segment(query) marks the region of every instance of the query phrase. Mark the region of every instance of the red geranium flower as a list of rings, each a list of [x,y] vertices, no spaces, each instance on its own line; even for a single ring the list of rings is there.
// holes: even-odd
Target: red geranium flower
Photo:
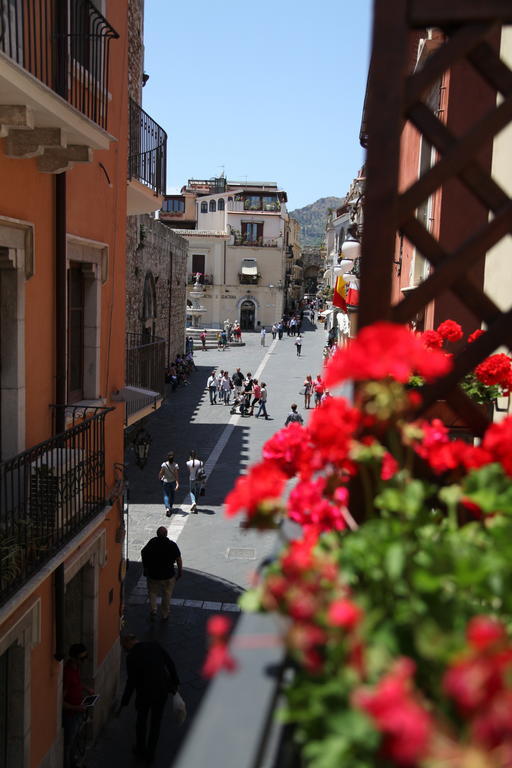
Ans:
[[[421,338],[424,344],[427,348],[434,349],[441,349],[443,345],[444,340],[442,336],[436,331],[432,330],[428,330],[422,333]]]
[[[362,616],[362,611],[353,601],[343,598],[332,602],[328,611],[328,621],[333,626],[341,627],[347,630],[352,630],[360,623]]]
[[[442,376],[450,370],[451,364],[444,353],[438,350],[426,349],[421,338],[412,333],[404,326],[384,322],[380,322],[362,329],[355,340],[347,347],[339,348],[327,363],[325,371],[325,384],[329,388],[349,379],[360,380],[392,378],[405,383],[414,372],[429,380]]]
[[[493,424],[489,427],[484,436],[483,443],[483,448],[492,456],[494,460],[500,462],[508,475],[512,475],[512,416],[509,416],[501,422]]]
[[[203,676],[210,678],[214,676],[223,669],[229,672],[233,672],[237,667],[237,662],[231,655],[227,647],[223,644],[214,644],[209,650],[202,669]]]
[[[314,481],[300,482],[294,487],[290,494],[288,504],[288,513],[290,518],[306,528],[312,526],[319,532],[334,530],[343,530],[346,526],[344,517],[339,507],[334,505],[322,495],[328,482],[322,476]],[[348,498],[348,491],[344,488],[344,498]]]
[[[479,337],[485,333],[485,331],[481,329],[477,329],[471,334],[470,335],[467,339],[468,343],[472,343],[478,339]]]
[[[484,651],[502,640],[506,637],[505,629],[501,622],[489,616],[475,616],[470,621],[467,627],[466,632],[467,639],[472,648],[478,651]]]
[[[497,385],[502,387],[507,390],[510,386],[510,380],[512,372],[512,362],[509,356],[502,353],[490,356],[475,368],[475,375],[483,384],[491,386]]]
[[[251,467],[247,475],[238,478],[234,488],[226,498],[226,515],[232,516],[242,511],[246,512],[249,518],[255,516],[261,503],[271,499],[275,500],[279,498],[283,490],[287,477],[274,463],[264,462]]]
[[[292,477],[296,472],[303,476],[308,476],[312,473],[311,462],[312,449],[309,443],[308,431],[295,421],[277,432],[264,444],[262,453],[265,460],[276,462],[279,469],[285,473],[288,477]]]
[[[460,340],[463,336],[463,332],[461,326],[456,322],[452,320],[448,319],[442,323],[438,326],[437,331],[443,339],[451,342],[455,342]]]
[[[324,461],[328,461],[338,464],[347,458],[351,441],[361,421],[361,414],[357,409],[353,408],[342,398],[331,398],[323,403],[321,407],[314,410],[307,428],[311,441]]]
[[[384,482],[390,479],[398,472],[399,467],[398,463],[391,453],[387,452],[383,456],[381,471],[381,478]]]

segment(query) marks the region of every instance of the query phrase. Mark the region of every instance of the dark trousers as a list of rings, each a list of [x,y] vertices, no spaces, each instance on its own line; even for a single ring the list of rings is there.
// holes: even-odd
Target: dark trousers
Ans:
[[[167,698],[167,694],[163,695],[161,694],[156,697],[151,699],[142,698],[138,700],[136,706],[137,710],[136,733],[136,748],[141,753],[145,752],[149,756],[153,756],[155,752],[157,743],[159,736],[161,722]],[[148,715],[150,715],[150,721],[149,734],[146,743],[146,736]]]

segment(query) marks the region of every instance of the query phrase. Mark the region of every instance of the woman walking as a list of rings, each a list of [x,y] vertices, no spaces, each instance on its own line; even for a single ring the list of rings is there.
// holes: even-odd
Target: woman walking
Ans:
[[[162,463],[159,474],[159,478],[162,484],[164,504],[167,516],[170,517],[172,513],[175,495],[175,491],[179,488],[179,466],[174,460],[175,452],[170,452],[167,457],[166,461]]]
[[[191,513],[197,513],[197,497],[200,495],[203,479],[199,477],[204,471],[204,465],[202,461],[197,458],[196,450],[192,450],[190,453],[190,458],[186,463],[189,473],[189,484],[191,504]]]
[[[304,405],[305,409],[309,409],[310,405],[313,388],[313,383],[312,376],[308,375],[305,380],[303,385],[304,387]]]
[[[297,352],[297,356],[301,355],[302,340],[302,336],[299,332],[299,334],[295,340],[295,344]]]

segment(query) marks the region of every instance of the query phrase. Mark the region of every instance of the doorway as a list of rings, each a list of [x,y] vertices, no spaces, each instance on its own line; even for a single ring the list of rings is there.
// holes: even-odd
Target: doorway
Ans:
[[[255,303],[251,300],[247,299],[242,302],[240,309],[240,324],[241,330],[246,331],[254,330],[255,326]]]
[[[88,680],[92,680],[94,671],[94,649],[95,577],[95,568],[88,562],[74,575],[66,585],[64,607],[66,619],[64,633],[65,648],[66,652],[73,643],[84,643],[88,650],[89,654],[83,668],[83,677]]]

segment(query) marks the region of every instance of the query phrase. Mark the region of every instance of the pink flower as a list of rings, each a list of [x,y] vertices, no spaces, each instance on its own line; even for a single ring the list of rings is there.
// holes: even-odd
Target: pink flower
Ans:
[[[398,462],[396,460],[389,452],[386,452],[383,458],[381,470],[381,479],[384,481],[391,479],[397,472],[399,468]]]
[[[437,331],[440,336],[444,339],[451,342],[455,342],[460,340],[463,336],[463,332],[461,326],[453,320],[446,320],[438,326]]]
[[[233,672],[237,667],[237,662],[230,654],[228,648],[223,644],[214,644],[209,650],[202,669],[203,677],[212,678],[220,671],[224,669],[229,672]]]
[[[360,623],[362,616],[362,611],[353,601],[343,598],[332,602],[328,611],[328,620],[331,625],[343,628],[347,630],[352,630]]]
[[[207,632],[210,637],[219,638],[224,638],[230,631],[232,623],[228,618],[222,615],[216,615],[209,618],[207,624]]]
[[[478,651],[484,651],[502,640],[506,637],[505,629],[502,623],[491,617],[482,615],[473,617],[468,624],[466,631],[466,636],[471,647]]]

